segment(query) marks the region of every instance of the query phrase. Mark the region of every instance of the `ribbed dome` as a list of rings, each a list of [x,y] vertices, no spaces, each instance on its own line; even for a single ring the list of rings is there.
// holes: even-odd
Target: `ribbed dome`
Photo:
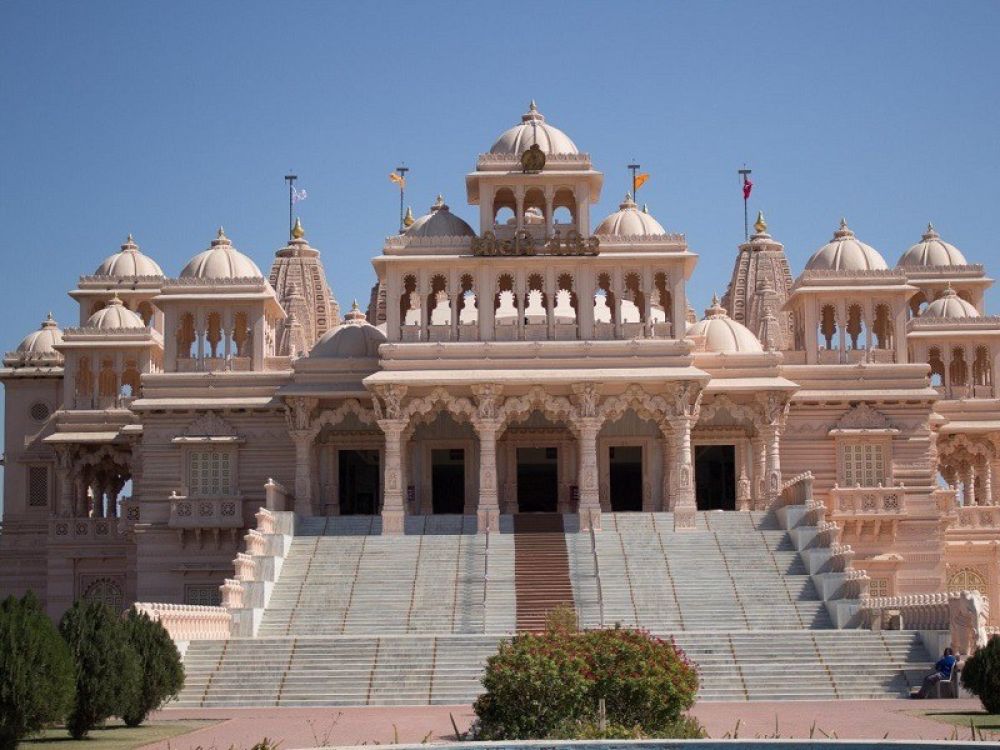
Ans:
[[[431,208],[429,213],[417,218],[404,232],[405,236],[420,237],[475,236],[475,232],[469,224],[459,217],[451,213],[442,196],[438,195],[437,199]]]
[[[882,256],[872,247],[860,241],[848,227],[844,219],[830,242],[822,247],[810,258],[805,267],[806,270],[832,270],[850,272],[877,270],[887,270],[888,266]]]
[[[209,249],[193,257],[180,273],[180,278],[219,279],[264,278],[258,267],[251,259],[234,248],[221,228]]]
[[[121,251],[106,258],[93,274],[99,276],[108,276],[120,278],[126,278],[140,276],[163,276],[163,272],[159,265],[150,257],[142,253],[130,233],[125,243],[121,247]]]
[[[532,100],[528,112],[522,115],[522,122],[506,131],[500,136],[490,149],[491,154],[521,154],[537,142],[540,149],[547,154],[575,154],[579,153],[575,144],[564,132],[546,123],[544,117],[538,110],[536,104]]]
[[[941,318],[958,319],[980,317],[974,305],[963,299],[949,286],[945,291],[942,296],[928,305],[920,316],[924,318]]]
[[[55,347],[62,343],[62,332],[50,312],[38,330],[32,332],[25,337],[17,347],[16,352],[23,360],[28,361],[32,359],[42,359],[56,357],[61,359],[61,355],[56,351]]]
[[[125,307],[117,296],[108,301],[107,305],[93,314],[88,320],[85,327],[109,330],[120,329],[145,328],[145,324],[139,315]]]
[[[341,359],[378,357],[378,346],[387,341],[385,333],[369,323],[355,301],[350,312],[344,317],[344,323],[329,331],[319,339],[309,354],[309,358],[336,358]]]
[[[729,318],[724,308],[720,306],[717,297],[713,296],[712,306],[705,310],[705,318],[687,328],[687,337],[704,337],[705,351],[716,353],[763,353],[763,347],[755,335],[742,324]]]
[[[595,235],[624,237],[635,236],[651,236],[662,235],[666,233],[661,224],[644,210],[640,211],[632,198],[631,194],[627,193],[617,212],[611,214],[602,221],[595,230]]]
[[[922,240],[907,250],[900,259],[898,265],[900,267],[934,267],[967,265],[967,261],[962,253],[954,246],[942,240],[932,224],[928,224],[927,230],[922,236]]]

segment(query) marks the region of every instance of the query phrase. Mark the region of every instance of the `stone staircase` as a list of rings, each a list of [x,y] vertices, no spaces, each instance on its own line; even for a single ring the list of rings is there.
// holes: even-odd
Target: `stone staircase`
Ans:
[[[902,696],[931,662],[916,633],[835,630],[800,555],[773,513],[701,513],[694,531],[674,532],[671,514],[604,514],[602,532],[579,534],[577,517],[501,518],[499,533],[476,535],[474,516],[408,517],[404,536],[381,537],[379,518],[300,519],[254,638],[191,642],[186,653],[187,682],[175,705],[189,707],[469,704],[479,694],[482,668],[502,637],[543,624],[546,611],[557,602],[574,602],[583,626],[638,626],[674,640],[699,667],[702,700],[872,699]]]

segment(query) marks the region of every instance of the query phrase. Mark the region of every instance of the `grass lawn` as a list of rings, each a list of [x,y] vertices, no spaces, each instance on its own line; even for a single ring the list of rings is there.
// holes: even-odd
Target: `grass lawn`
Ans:
[[[964,729],[970,729],[970,723],[980,731],[995,733],[1000,737],[1000,715],[994,714],[989,714],[979,711],[956,712],[938,711],[927,711],[921,713],[927,718],[951,724]]]
[[[106,726],[92,730],[86,739],[78,741],[72,739],[64,728],[49,728],[18,746],[24,750],[74,750],[79,747],[88,750],[128,750],[152,743],[168,739],[217,723],[211,720],[199,720],[167,721],[161,720],[149,722],[134,728],[126,727],[121,721],[111,721]]]

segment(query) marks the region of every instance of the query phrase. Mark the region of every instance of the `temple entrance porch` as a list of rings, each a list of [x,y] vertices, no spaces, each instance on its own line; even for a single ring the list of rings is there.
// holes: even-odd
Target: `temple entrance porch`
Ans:
[[[695,477],[696,503],[699,511],[716,510],[737,510],[735,465],[736,461],[736,446],[729,444],[695,445]]]
[[[370,450],[340,449],[338,453],[339,515],[375,515],[378,511],[380,499],[380,470],[379,450]]]
[[[613,445],[608,448],[610,503],[613,512],[643,511],[643,448],[639,445]]]
[[[466,502],[465,479],[465,450],[461,448],[436,448],[430,450],[432,509],[434,514],[464,514]]]
[[[517,509],[519,513],[556,512],[558,508],[559,476],[558,447],[517,447],[516,453]]]

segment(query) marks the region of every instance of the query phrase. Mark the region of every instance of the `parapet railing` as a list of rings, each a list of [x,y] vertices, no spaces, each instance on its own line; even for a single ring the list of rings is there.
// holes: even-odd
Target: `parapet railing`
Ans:
[[[225,607],[164,603],[138,603],[133,606],[138,612],[147,614],[151,619],[160,623],[167,631],[173,641],[180,642],[199,640],[221,640],[230,638],[231,613]]]
[[[592,525],[589,531],[591,540],[593,561],[594,563],[594,572],[599,611],[599,625],[602,629],[605,624],[605,620],[603,598],[603,594],[598,555],[596,547],[596,534]]]

